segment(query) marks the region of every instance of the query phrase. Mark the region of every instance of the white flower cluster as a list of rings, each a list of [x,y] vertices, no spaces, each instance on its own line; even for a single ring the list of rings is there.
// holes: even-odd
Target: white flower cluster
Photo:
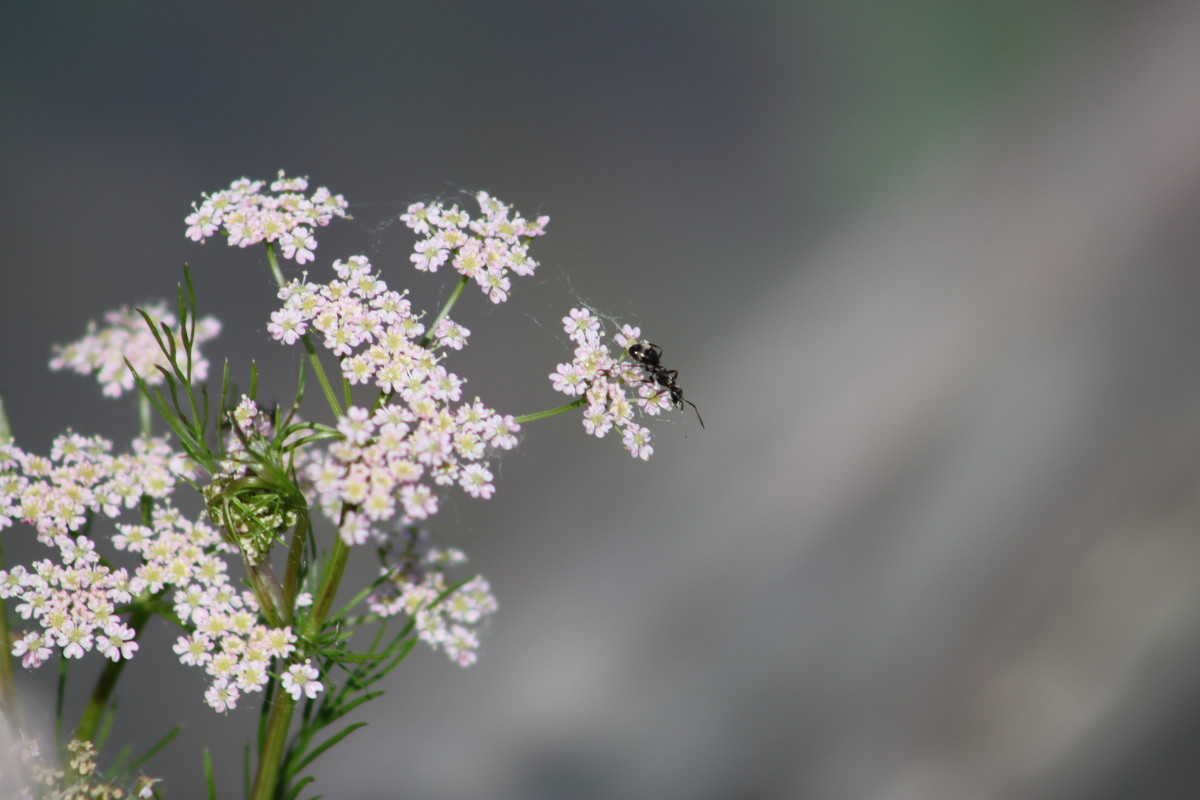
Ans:
[[[42,665],[58,647],[64,658],[80,658],[93,648],[114,661],[131,658],[138,648],[136,631],[123,620],[118,610],[140,596],[173,590],[174,615],[194,631],[176,641],[175,651],[183,663],[203,667],[211,678],[205,701],[219,712],[234,707],[240,693],[262,690],[268,680],[270,659],[289,657],[296,647],[292,629],[262,626],[253,594],[232,584],[223,554],[236,552],[211,525],[186,520],[169,502],[178,477],[194,478],[187,461],[159,439],[135,439],[133,455],[110,455],[111,441],[69,433],[55,440],[50,458],[27,454],[13,444],[0,445],[0,530],[19,520],[35,527],[39,541],[58,550],[58,557],[0,572],[0,598],[15,600],[17,614],[36,626],[22,634],[11,650],[27,669]],[[112,517],[138,505],[143,496],[159,500],[148,525],[118,523],[112,546],[142,557],[134,572],[105,565],[93,539],[83,532],[90,516],[99,513]]]
[[[499,608],[487,581],[480,575],[452,590],[444,574],[448,568],[465,563],[467,557],[460,551],[431,549],[423,556],[384,568],[386,579],[377,592],[368,598],[369,608],[380,616],[387,617],[403,612],[412,619],[419,638],[436,650],[441,649],[449,658],[462,666],[468,666],[476,662],[479,639],[473,627]]]
[[[671,408],[670,395],[648,377],[638,364],[620,358],[630,346],[639,341],[640,329],[625,324],[614,339],[619,348],[619,355],[615,358],[601,339],[601,327],[598,319],[587,309],[574,308],[563,319],[564,329],[577,346],[572,363],[561,363],[549,377],[555,390],[571,396],[587,398],[582,423],[588,433],[601,438],[615,428],[620,429],[624,446],[632,457],[648,460],[653,452],[649,430],[634,420],[634,408],[639,408],[646,415],[655,416]],[[628,396],[629,388],[636,388],[637,399]]]
[[[490,448],[509,449],[516,445],[519,426],[511,416],[501,416],[477,401],[451,408],[448,399],[425,394],[417,398],[413,392],[404,403],[386,403],[373,413],[363,407],[350,407],[337,426],[345,438],[305,465],[304,476],[316,494],[315,503],[337,525],[346,544],[386,541],[389,535],[383,525],[398,515],[401,525],[427,518],[438,512],[438,498],[433,487],[455,484],[474,497],[486,499],[494,494],[493,475],[484,457]]]
[[[175,486],[176,476],[187,475],[186,462],[160,439],[139,439],[134,441],[134,453],[112,456],[112,443],[99,437],[86,438],[69,432],[56,439],[49,458],[26,453],[14,444],[0,445],[0,530],[9,527],[15,519],[35,527],[39,542],[58,550],[59,560],[43,559],[26,568],[20,564],[0,573],[0,598],[16,600],[17,615],[34,623],[36,629],[24,632],[12,649],[27,668],[39,667],[58,647],[65,658],[79,658],[94,648],[113,661],[131,657],[136,648],[135,633],[117,615],[117,608],[129,602],[143,587],[124,568],[114,569],[102,563],[94,541],[83,533],[91,515],[98,513],[111,517],[137,505],[142,497],[167,498]]]
[[[221,554],[237,552],[212,525],[186,520],[177,510],[165,505],[155,511],[150,525],[119,525],[114,544],[118,549],[139,553],[143,559],[132,583],[138,591],[158,592],[173,587],[174,614],[192,631],[177,638],[174,650],[184,664],[203,668],[210,679],[204,701],[215,710],[223,712],[235,707],[241,694],[263,690],[270,678],[269,668],[273,658],[287,659],[295,650],[296,636],[289,626],[274,628],[261,623],[253,592],[237,588],[228,575],[226,562]]]
[[[544,235],[549,216],[541,216],[532,222],[518,215],[510,219],[511,208],[485,192],[480,192],[475,196],[484,215],[474,219],[455,205],[447,209],[441,202],[412,204],[401,218],[413,231],[427,237],[416,243],[414,252],[410,259],[418,270],[432,272],[448,262],[459,274],[474,280],[493,303],[505,302],[511,289],[509,271],[519,276],[531,276],[538,265],[527,253],[530,239]]]
[[[246,247],[263,242],[277,243],[284,257],[302,264],[315,259],[313,252],[317,245],[312,229],[328,225],[334,217],[346,217],[347,201],[340,195],[334,195],[322,186],[306,197],[303,193],[309,186],[306,178],[287,178],[282,170],[268,188],[272,194],[262,192],[265,182],[243,178],[233,182],[229,188],[204,197],[203,202],[185,220],[188,238],[202,243],[221,229],[228,235],[228,244]]]
[[[372,409],[351,406],[337,423],[344,439],[305,464],[304,475],[315,492],[315,502],[339,527],[344,541],[353,545],[386,538],[379,526],[399,513],[403,523],[429,517],[439,509],[433,486],[457,484],[470,495],[486,499],[494,493],[493,476],[485,457],[490,449],[512,449],[520,427],[511,416],[500,415],[477,400],[461,404],[463,379],[441,366],[438,354],[423,343],[426,330],[406,297],[387,288],[362,255],[333,263],[339,278],[322,285],[295,279],[279,292],[286,306],[273,314],[268,330],[279,342],[295,342],[311,326],[323,335],[324,346],[339,357],[342,374],[351,384],[374,383],[386,397]],[[444,317],[435,330],[433,346],[460,348],[470,332]]]
[[[57,345],[53,348],[54,356],[49,365],[52,370],[70,369],[82,375],[96,374],[105,396],[117,397],[135,386],[134,376],[126,364],[126,358],[148,385],[160,385],[164,379],[157,367],[171,367],[144,319],[135,311],[124,307],[104,315],[106,326],[100,329],[94,321],[89,321],[84,338],[66,345]],[[197,383],[206,379],[210,363],[200,355],[198,345],[217,336],[222,325],[213,316],[197,319],[193,346],[192,377]],[[177,319],[161,301],[143,308],[161,337],[166,324],[177,348],[182,352],[182,344],[177,329]]]

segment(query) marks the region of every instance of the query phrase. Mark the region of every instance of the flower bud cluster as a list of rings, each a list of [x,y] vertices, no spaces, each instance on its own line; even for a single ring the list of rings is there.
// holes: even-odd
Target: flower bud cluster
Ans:
[[[509,219],[511,208],[485,192],[480,192],[475,196],[482,210],[482,217],[473,219],[456,205],[446,208],[441,202],[412,204],[401,218],[413,231],[427,237],[417,243],[410,259],[418,270],[433,272],[446,263],[463,276],[473,279],[493,303],[505,302],[512,287],[508,272],[521,276],[532,275],[538,264],[527,255],[530,239],[544,235],[549,216],[541,216],[532,222],[518,215]]]
[[[383,569],[384,581],[376,592],[368,598],[369,608],[380,616],[387,617],[403,612],[412,619],[419,638],[436,650],[441,649],[449,658],[462,666],[468,666],[476,661],[479,639],[474,629],[484,618],[498,610],[498,605],[487,581],[479,575],[455,588],[446,580],[446,570],[466,562],[466,556],[460,551],[430,549],[421,554],[411,548],[401,558],[393,558]]]
[[[251,566],[264,560],[273,543],[299,522],[303,509],[301,495],[289,485],[281,485],[277,476],[286,475],[287,467],[278,461],[287,453],[289,460],[295,459],[294,443],[283,442],[273,448],[274,425],[270,414],[260,413],[255,401],[244,395],[237,407],[228,414],[232,428],[226,439],[225,456],[211,482],[202,489],[210,518],[219,526],[227,541],[237,547]]]
[[[649,430],[635,421],[634,413],[635,407],[647,416],[655,416],[671,408],[669,395],[648,378],[641,366],[622,358],[628,348],[639,340],[640,332],[638,328],[626,325],[612,338],[618,347],[618,356],[614,357],[608,346],[602,343],[600,321],[587,309],[574,308],[563,318],[564,330],[577,346],[572,363],[561,363],[549,377],[555,390],[567,395],[586,398],[583,420],[585,431],[601,439],[615,428],[621,431],[624,446],[632,457],[648,460],[653,452]],[[630,396],[629,389],[636,389],[636,396]]]
[[[326,187],[317,188],[309,197],[303,194],[309,187],[307,178],[287,178],[282,170],[268,188],[270,193],[263,193],[264,181],[241,179],[233,182],[229,188],[204,197],[203,202],[185,220],[188,238],[202,243],[220,230],[227,234],[229,244],[246,247],[263,242],[277,243],[284,257],[302,264],[315,259],[313,252],[318,245],[312,231],[317,227],[328,225],[334,217],[346,217],[347,201],[340,195],[332,195]]]
[[[66,345],[55,345],[50,366],[52,370],[70,369],[82,375],[96,374],[105,396],[117,397],[135,386],[134,376],[127,367],[126,358],[148,385],[160,385],[164,379],[157,367],[171,367],[144,319],[135,311],[123,307],[104,316],[106,327],[99,328],[93,320],[88,323],[84,338]],[[195,381],[202,381],[208,376],[209,362],[199,355],[198,345],[215,337],[220,331],[220,323],[213,316],[197,319],[193,343],[192,376]],[[159,302],[142,309],[154,324],[159,336],[163,335],[162,325],[167,325],[176,346],[182,351],[175,315],[168,310],[165,303]]]

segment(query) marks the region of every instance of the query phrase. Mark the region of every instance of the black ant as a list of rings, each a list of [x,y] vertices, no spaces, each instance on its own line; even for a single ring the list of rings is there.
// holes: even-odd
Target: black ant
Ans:
[[[682,389],[677,385],[678,370],[667,370],[661,363],[663,347],[646,341],[640,341],[628,346],[627,352],[632,360],[649,375],[641,382],[658,384],[661,388],[658,394],[667,391],[671,404],[682,411],[684,402],[692,406],[702,427],[706,427],[696,405],[684,397]]]

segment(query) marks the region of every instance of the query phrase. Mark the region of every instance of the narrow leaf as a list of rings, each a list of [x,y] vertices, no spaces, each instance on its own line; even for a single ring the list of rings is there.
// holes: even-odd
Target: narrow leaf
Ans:
[[[306,776],[301,778],[287,795],[290,800],[295,800],[306,786],[312,783],[316,779],[312,776]]]
[[[143,755],[132,762],[129,766],[129,770],[133,770],[145,763],[160,751],[174,739],[182,731],[182,726],[177,725],[157,742],[148,749]]]
[[[317,747],[296,766],[295,771],[297,773],[303,770],[319,756],[344,739],[353,732],[358,729],[367,726],[367,722],[364,721],[351,724]]]
[[[203,765],[208,796],[209,800],[216,800],[217,796],[215,777],[211,753],[206,747],[204,750]],[[249,797],[249,787],[247,783],[246,792],[246,796]]]

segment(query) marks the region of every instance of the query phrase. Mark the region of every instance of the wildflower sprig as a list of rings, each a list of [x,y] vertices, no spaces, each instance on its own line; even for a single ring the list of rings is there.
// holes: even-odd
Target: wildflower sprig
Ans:
[[[531,221],[519,215],[511,216],[512,209],[486,192],[480,192],[475,195],[483,216],[473,218],[455,204],[448,208],[441,202],[412,204],[400,218],[415,232],[427,237],[417,242],[410,260],[418,270],[434,273],[447,262],[466,280],[474,280],[493,303],[503,303],[511,289],[510,273],[520,276],[531,276],[539,265],[527,254],[531,239],[544,235],[549,216],[541,216]]]
[[[240,179],[224,190],[204,195],[202,201],[186,219],[188,238],[201,243],[218,232],[226,236],[229,245],[245,248],[260,243],[276,244],[284,256],[301,264],[314,260],[317,243],[314,234],[315,228],[328,225],[334,218],[347,216],[347,203],[341,195],[334,195],[326,188],[320,187],[307,197],[303,193],[310,187],[307,178],[299,177],[288,178],[281,169],[276,180],[268,185],[262,180]]]
[[[560,363],[549,377],[555,390],[579,398],[572,407],[584,406],[583,425],[587,433],[602,438],[615,429],[620,431],[624,447],[633,457],[648,461],[653,452],[650,431],[636,420],[635,409],[652,418],[672,407],[670,395],[648,377],[644,368],[628,358],[628,349],[640,340],[640,329],[626,324],[613,338],[617,355],[602,341],[600,320],[587,308],[573,308],[562,320],[565,332],[577,346],[571,363]]]
[[[19,740],[11,745],[11,751],[0,755],[0,792],[4,797],[39,798],[71,798],[104,800],[127,797],[142,798],[157,797],[155,786],[162,780],[141,775],[128,780],[114,779],[99,769],[96,747],[88,741],[73,738],[65,747],[65,765],[60,766],[54,759],[43,754],[36,741]]]
[[[168,365],[162,358],[163,351],[155,334],[168,336],[177,349],[180,343],[176,333],[178,322],[164,303],[153,303],[134,311],[124,307],[105,314],[105,327],[99,328],[95,322],[89,322],[84,338],[64,346],[56,346],[50,365],[51,370],[70,369],[82,375],[97,374],[105,396],[118,397],[135,386],[135,371],[144,376],[149,385],[159,385],[163,379],[158,370]],[[218,336],[221,324],[213,317],[198,319],[190,332],[193,343],[197,345]],[[192,376],[197,381],[205,381],[210,363],[197,354],[192,366]]]
[[[548,217],[527,218],[485,191],[475,195],[478,215],[441,202],[412,204],[400,218],[419,236],[409,262],[427,275],[446,265],[460,276],[442,308],[429,317],[362,254],[334,260],[329,275],[285,275],[281,261],[315,262],[316,230],[347,214],[345,198],[281,172],[274,182],[243,179],[203,197],[186,219],[186,236],[197,242],[221,234],[234,246],[263,245],[279,296],[266,327],[271,339],[306,351],[292,403],[264,408],[258,401],[259,366],[251,363],[248,393],[237,392],[227,360],[214,403],[205,382],[211,367],[199,350],[221,327],[214,318],[199,316],[190,269],[185,267],[175,311],[160,303],[113,312],[75,343],[56,349],[51,367],[95,375],[109,397],[138,387],[143,432],[123,454],[109,440],[67,432],[41,457],[0,438],[0,529],[26,522],[53,556],[0,571],[0,623],[7,627],[6,602],[24,627],[0,659],[0,701],[10,722],[20,719],[7,668],[15,656],[28,668],[97,651],[109,660],[73,733],[84,765],[101,743],[122,666],[139,652],[139,633],[157,616],[177,630],[173,649],[181,663],[205,674],[204,703],[222,714],[254,698],[261,707],[256,768],[246,779],[251,798],[297,797],[314,759],[364,724],[345,721],[350,712],[382,693],[377,686],[421,641],[465,668],[479,658],[481,628],[499,606],[486,578],[463,570],[467,558],[459,549],[437,546],[425,528],[457,492],[485,501],[496,493],[494,462],[517,445],[525,424],[583,406],[585,430],[598,437],[618,429],[631,455],[650,458],[650,434],[636,416],[653,417],[674,404],[674,373],[630,353],[641,332],[625,325],[610,346],[601,341],[599,321],[588,309],[573,309],[563,322],[576,356],[551,376],[554,388],[575,398],[560,408],[526,415],[504,414],[470,393],[450,362],[471,340],[471,331],[450,316],[472,281],[494,305],[508,300],[514,279],[535,273],[529,245],[545,233]],[[352,552],[378,556],[378,576],[341,607],[334,605]],[[329,409],[325,421],[302,419],[299,412],[308,376],[315,377]],[[184,513],[175,492],[189,485],[199,492],[204,511],[195,518]],[[150,410],[156,410],[174,438],[153,437]],[[152,794],[152,780],[136,788]]]
[[[304,472],[318,505],[335,524],[347,545],[387,540],[386,524],[397,516],[402,524],[429,518],[439,510],[436,487],[457,484],[465,493],[486,499],[494,493],[493,476],[485,457],[489,451],[514,448],[520,427],[511,416],[500,415],[477,399],[462,403],[464,380],[443,366],[438,349],[462,349],[470,332],[443,315],[428,347],[424,345],[427,330],[405,295],[390,290],[362,255],[333,263],[337,278],[323,285],[295,279],[279,291],[285,307],[274,313],[268,331],[283,344],[294,342],[311,328],[322,335],[323,346],[335,355],[347,385],[372,384],[380,391],[372,406],[350,406],[337,420],[342,440],[308,463]]]
[[[189,269],[184,267],[185,282],[178,289],[179,324],[177,333],[165,320],[157,320],[143,309],[137,309],[160,352],[158,358],[150,362],[154,370],[145,374],[126,356],[125,361],[129,373],[139,389],[142,397],[151,404],[176,435],[186,455],[211,473],[219,461],[219,450],[214,451],[208,440],[208,429],[211,410],[207,386],[202,383],[198,397],[194,383],[203,379],[201,372],[207,372],[206,361],[199,357],[196,347],[200,340],[197,335],[196,296]],[[221,401],[223,406],[229,385],[229,370],[227,364],[223,375]]]

